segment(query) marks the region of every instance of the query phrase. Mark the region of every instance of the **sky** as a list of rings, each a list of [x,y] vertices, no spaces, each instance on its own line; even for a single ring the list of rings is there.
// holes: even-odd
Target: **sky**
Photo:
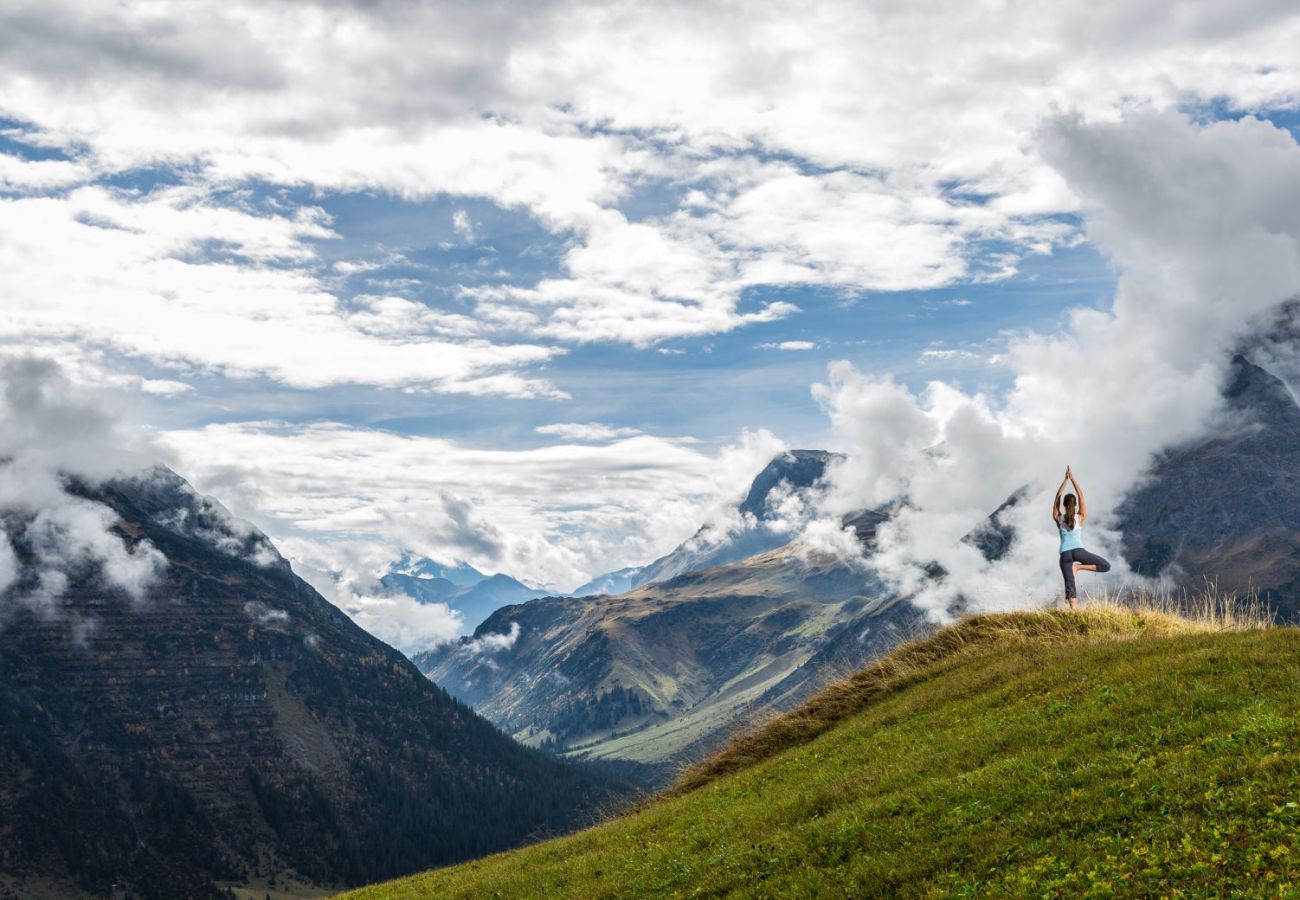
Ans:
[[[851,455],[823,514],[911,491],[922,519],[900,525],[887,558],[900,585],[914,582],[918,559],[948,553],[917,536],[953,537],[1015,489],[1073,462],[1117,502],[1159,448],[1208,427],[1225,350],[1259,316],[1296,291],[1294,177],[1300,101],[1300,17],[1291,3],[547,3],[5,3],[0,10],[0,355],[52,361],[71,392],[97,392],[148,451],[268,533],[301,573],[353,612],[374,603],[373,576],[407,550],[565,591],[602,572],[654,559],[734,502],[768,458],[788,447],[827,447]],[[387,605],[370,617],[378,633],[448,634],[446,616]],[[1037,584],[1028,555],[1013,576],[985,579],[992,591]],[[921,472],[918,453],[942,442],[951,464]]]

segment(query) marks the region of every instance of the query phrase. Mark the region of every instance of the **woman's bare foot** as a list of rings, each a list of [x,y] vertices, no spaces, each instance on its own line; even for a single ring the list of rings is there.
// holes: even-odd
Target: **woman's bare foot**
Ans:
[[[1068,597],[1067,601],[1071,610],[1077,610],[1077,599],[1073,597]]]
[[[1084,568],[1084,564],[1079,562],[1075,562],[1072,564],[1073,572],[1075,576]]]

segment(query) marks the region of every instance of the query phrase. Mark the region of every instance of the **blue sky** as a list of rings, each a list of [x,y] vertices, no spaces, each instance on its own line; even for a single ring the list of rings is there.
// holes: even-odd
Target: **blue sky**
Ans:
[[[1017,272],[1005,278],[964,280],[933,290],[878,291],[847,286],[756,286],[743,292],[741,308],[781,300],[798,306],[797,314],[728,331],[637,347],[605,342],[574,344],[547,366],[547,377],[570,397],[543,402],[502,397],[412,396],[362,385],[300,391],[267,379],[190,375],[196,396],[184,403],[160,398],[138,413],[158,428],[193,427],[211,422],[271,419],[302,422],[323,419],[405,433],[449,437],[492,446],[535,446],[544,441],[533,429],[553,421],[598,422],[660,434],[689,435],[709,444],[723,444],[744,428],[768,428],[795,445],[821,446],[830,440],[826,420],[809,393],[831,360],[848,360],[863,370],[889,374],[916,390],[935,378],[992,394],[1005,390],[1010,374],[989,361],[1010,331],[1051,331],[1071,307],[1104,307],[1114,291],[1114,273],[1094,247],[1084,242],[1038,254],[1022,254],[1013,244],[993,245],[971,255],[973,264],[1006,253],[1017,254]],[[302,207],[317,207],[327,215],[334,235],[312,241],[316,269],[329,277],[343,303],[358,295],[385,291],[430,307],[472,315],[472,304],[456,295],[459,287],[506,283],[529,285],[561,273],[559,258],[572,236],[550,232],[526,212],[476,198],[442,196],[412,201],[381,191],[328,191],[247,181],[214,191],[212,199],[270,213]],[[183,167],[158,166],[112,173],[93,182],[135,195],[193,182],[201,176]],[[0,119],[0,150],[23,160],[75,160],[77,149],[34,145],[23,138],[39,131],[34,123]],[[681,195],[657,184],[635,192],[617,206],[634,222],[673,211]],[[166,368],[123,358],[122,364],[148,377],[166,377]],[[227,258],[225,247],[195,247],[191,257],[210,262]],[[343,275],[330,270],[339,261],[374,267]],[[1080,228],[1078,215],[1059,216],[1073,231]],[[457,231],[459,217],[470,229]]]
[[[181,404],[169,398],[155,400],[139,415],[159,428],[195,427],[212,422],[273,419],[302,422],[323,419],[403,433],[457,438],[468,443],[500,447],[537,446],[547,440],[533,429],[551,422],[597,422],[659,434],[692,436],[707,444],[724,445],[743,429],[768,428],[795,446],[821,446],[831,440],[826,419],[809,392],[832,360],[847,360],[865,371],[888,373],[917,391],[934,378],[994,394],[1006,389],[1011,373],[988,360],[999,352],[1009,331],[1053,331],[1065,311],[1079,306],[1104,307],[1114,291],[1114,273],[1094,247],[1086,242],[1020,258],[1014,275],[992,280],[964,280],[938,289],[887,291],[796,285],[747,289],[741,307],[780,300],[799,307],[796,314],[719,333],[664,341],[646,348],[605,342],[571,344],[546,367],[546,377],[570,397],[550,400],[405,394],[358,384],[302,391],[265,379],[190,375],[196,396]],[[335,236],[313,241],[318,269],[333,279],[340,300],[382,290],[437,309],[472,314],[471,304],[455,295],[462,285],[529,283],[557,274],[566,236],[551,234],[526,213],[471,198],[445,197],[413,202],[381,192],[321,192],[251,183],[219,193],[251,208],[269,210],[313,206],[327,213]],[[161,185],[184,184],[189,173],[159,168],[103,179],[120,190],[147,193]],[[630,198],[621,208],[658,213],[673,206],[673,198],[653,189]],[[64,158],[57,150],[33,147],[10,138],[5,149],[25,159]],[[339,276],[329,268],[339,261],[374,265],[363,271]],[[128,366],[151,377],[165,377],[167,369],[132,360]],[[471,223],[472,234],[458,233],[453,220],[461,214]],[[222,248],[199,248],[197,257],[220,260]],[[1078,216],[1062,216],[1072,229],[1079,228]],[[987,255],[1016,251],[1014,247],[995,247]],[[926,351],[951,352],[953,356],[925,356]],[[788,342],[812,347],[780,348]]]
[[[850,451],[870,437],[836,414],[848,371],[874,385],[897,384],[937,416],[932,381],[994,418],[1013,408],[1034,340],[1087,341],[1079,324],[1121,317],[1124,272],[1151,262],[1114,236],[1140,233],[1131,205],[1152,198],[1171,142],[1294,141],[1300,80],[1293,53],[1300,22],[1286,4],[1257,3],[1225,19],[1216,3],[1188,3],[1172,18],[1163,3],[1002,5],[996,11],[939,2],[900,6],[824,1],[796,13],[780,4],[627,9],[613,16],[604,4],[467,6],[298,4],[12,5],[0,14],[12,51],[0,68],[0,232],[4,354],[54,358],[75,384],[99,391],[166,461],[266,530],[319,586],[349,584],[343,602],[360,602],[373,575],[407,549],[560,587],[663,553],[732,501],[765,460],[785,446],[825,446]],[[1193,153],[1187,171],[1215,185]]]

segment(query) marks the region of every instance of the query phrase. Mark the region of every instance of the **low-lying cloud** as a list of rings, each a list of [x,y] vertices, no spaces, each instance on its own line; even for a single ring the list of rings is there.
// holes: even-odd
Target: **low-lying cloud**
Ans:
[[[18,604],[50,616],[72,579],[92,566],[107,587],[140,601],[167,564],[162,554],[145,539],[131,546],[115,528],[118,516],[107,506],[80,496],[69,489],[69,477],[98,480],[139,470],[146,457],[131,445],[139,442],[123,433],[104,398],[77,393],[56,364],[45,359],[16,357],[0,362],[0,606]],[[27,554],[26,564],[20,564],[19,547]]]
[[[273,536],[298,569],[322,592],[333,591],[342,572],[340,606],[378,595],[372,579],[406,551],[448,563],[467,561],[483,572],[503,572],[558,590],[568,590],[603,572],[655,558],[691,536],[703,521],[724,521],[759,469],[785,447],[774,435],[762,431],[742,434],[734,443],[711,451],[690,440],[640,434],[618,437],[593,424],[562,427],[561,443],[523,450],[479,449],[449,439],[411,436],[337,423],[292,426],[282,423],[233,423],[167,432],[159,437],[196,485],[227,500],[237,515],[251,519]]]
[[[1215,428],[1229,354],[1300,291],[1300,149],[1289,132],[1255,118],[1202,124],[1171,114],[1135,114],[1117,123],[1062,116],[1046,124],[1038,135],[1042,151],[1085,204],[1088,234],[1120,270],[1113,309],[1075,309],[1057,334],[1022,333],[1010,339],[1004,358],[1015,379],[1006,397],[991,397],[936,380],[916,394],[890,378],[863,373],[844,361],[831,366],[828,381],[814,389],[849,457],[832,468],[831,491],[822,509],[831,515],[903,499],[896,518],[880,531],[879,548],[869,563],[897,587],[939,616],[961,595],[980,610],[1046,603],[1061,592],[1054,556],[1056,539],[1047,512],[1066,464],[1072,465],[1090,500],[1087,545],[1117,563],[1108,585],[1130,579],[1120,555],[1115,508],[1145,474],[1155,453]],[[1018,536],[1006,558],[991,564],[961,539],[1021,485],[1030,485],[1027,500],[1003,514]],[[950,574],[937,581],[926,574],[934,562]]]

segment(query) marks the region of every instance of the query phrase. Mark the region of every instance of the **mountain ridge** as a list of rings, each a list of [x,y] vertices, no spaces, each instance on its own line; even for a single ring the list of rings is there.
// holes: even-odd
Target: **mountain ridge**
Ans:
[[[1150,577],[1165,577],[1183,589],[1196,590],[1202,573],[1213,573],[1221,591],[1241,593],[1260,592],[1286,620],[1300,613],[1300,494],[1300,406],[1285,383],[1241,353],[1232,358],[1224,394],[1228,420],[1213,434],[1162,454],[1154,461],[1149,478],[1123,502],[1117,512],[1123,525],[1125,557],[1135,572]]]
[[[294,874],[324,886],[355,883],[511,846],[537,834],[582,825],[615,794],[610,780],[520,746],[426,678],[400,653],[368,634],[294,574],[282,556],[256,552],[267,539],[197,494],[176,473],[159,469],[143,478],[92,484],[71,480],[68,490],[114,511],[116,538],[138,547],[145,540],[168,560],[155,585],[139,601],[107,588],[93,566],[69,570],[67,587],[44,614],[11,602],[0,637],[0,871],[19,884],[61,878],[66,892],[104,893],[116,884],[141,897],[221,896],[220,883],[240,883],[266,874]],[[5,522],[21,561],[32,559],[18,516]],[[36,582],[27,572],[5,599]]]
[[[485,575],[465,565],[476,574],[477,578],[462,578],[460,584],[445,577],[446,568],[438,567],[444,575],[422,575],[391,571],[380,577],[380,585],[388,592],[406,596],[422,604],[442,603],[460,615],[463,623],[462,629],[471,632],[497,609],[503,606],[548,596],[548,592],[529,587],[514,577],[501,573]]]
[[[873,576],[833,557],[784,546],[735,562],[686,573],[612,597],[583,598],[549,597],[499,609],[471,637],[414,656],[420,670],[521,740],[587,758],[631,760],[668,769],[679,761],[707,751],[742,719],[761,709],[787,709],[821,684],[809,661],[844,671],[894,643],[913,629],[921,614],[873,580]],[[888,518],[882,513],[860,522],[864,539],[874,540],[875,526]]]

